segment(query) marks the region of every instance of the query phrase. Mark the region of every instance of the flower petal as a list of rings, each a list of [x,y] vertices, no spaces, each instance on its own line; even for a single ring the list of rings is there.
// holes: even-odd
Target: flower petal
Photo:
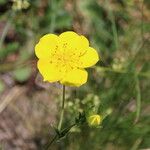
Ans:
[[[86,71],[83,69],[76,69],[74,70],[73,70],[67,73],[61,81],[62,84],[67,85],[73,86],[77,86],[77,87],[82,85],[83,84],[87,82],[87,79],[88,75],[87,71]]]
[[[84,36],[81,35],[80,38],[80,42],[79,40],[80,44],[79,46],[82,48],[80,49],[87,49],[89,47],[89,43],[88,39]]]
[[[85,53],[87,48],[89,47],[89,41],[85,38],[87,37],[81,36],[83,35],[80,36],[74,32],[72,31],[68,31],[66,32],[65,32],[59,35],[60,40],[63,48],[64,48],[64,52],[65,51],[69,50],[67,51],[74,53],[72,54],[77,55],[79,56]]]
[[[72,39],[74,39],[78,37],[78,34],[72,31],[68,31],[64,32],[61,34],[59,36],[60,39],[66,41],[72,41]]]
[[[72,48],[75,48],[77,44],[79,36],[77,36],[79,35],[72,31],[68,31],[66,32],[65,32],[59,35],[59,38],[61,42],[62,47],[64,50],[64,51],[68,50],[72,50]]]
[[[58,68],[53,65],[54,64],[49,63],[49,60],[41,59],[40,59],[37,64],[37,66],[39,70],[39,71],[42,75],[44,79],[44,81],[54,82],[59,81],[61,77],[61,73],[60,73]]]
[[[84,55],[80,57],[79,62],[79,66],[77,67],[82,68],[84,68],[89,67],[94,65],[99,61],[99,57],[97,52],[94,48],[90,47],[89,47]]]
[[[58,41],[58,36],[53,34],[47,34],[43,36],[40,40],[38,44],[36,44],[35,49],[35,53],[38,58],[47,58],[51,57],[51,52],[55,50],[57,48],[59,40]]]
[[[87,50],[87,49],[89,46],[89,42],[87,38],[81,35],[80,37],[79,35],[79,40],[77,45],[77,49],[79,53],[79,56],[83,55]]]

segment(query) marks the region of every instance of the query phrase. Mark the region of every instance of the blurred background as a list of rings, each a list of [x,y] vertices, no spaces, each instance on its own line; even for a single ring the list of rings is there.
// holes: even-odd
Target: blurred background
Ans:
[[[68,30],[72,30],[80,34],[84,34],[90,41],[90,43],[99,53],[101,60],[95,67],[88,69],[89,75],[88,82],[79,88],[67,88],[67,92],[66,96],[67,100],[64,121],[64,126],[71,125],[76,116],[85,109],[94,106],[95,111],[105,117],[100,128],[91,128],[86,125],[73,128],[67,136],[59,142],[54,143],[51,148],[55,150],[129,150],[150,149],[150,104],[150,57],[149,53],[150,45],[150,0],[11,0],[0,0],[0,150],[40,150],[56,135],[52,126],[57,125],[59,117],[62,88],[60,84],[50,84],[43,81],[36,67],[37,58],[35,57],[34,48],[40,37],[47,33],[53,33],[58,34]]]

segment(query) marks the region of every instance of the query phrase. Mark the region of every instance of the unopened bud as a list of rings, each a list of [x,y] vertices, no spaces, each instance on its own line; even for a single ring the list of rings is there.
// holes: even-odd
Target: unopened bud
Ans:
[[[87,119],[89,126],[99,126],[102,120],[101,116],[97,114],[96,115],[92,115],[87,118]]]

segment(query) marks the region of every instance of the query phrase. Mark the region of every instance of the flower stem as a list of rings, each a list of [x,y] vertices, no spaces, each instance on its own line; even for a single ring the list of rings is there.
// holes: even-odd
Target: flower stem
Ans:
[[[63,90],[62,103],[62,107],[60,119],[58,126],[58,129],[60,132],[61,128],[63,119],[64,113],[65,99],[65,85],[63,85]]]

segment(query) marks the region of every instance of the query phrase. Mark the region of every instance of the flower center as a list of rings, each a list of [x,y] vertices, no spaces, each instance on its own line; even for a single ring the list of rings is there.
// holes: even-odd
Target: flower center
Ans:
[[[55,65],[60,71],[61,72],[65,72],[65,73],[70,71],[78,67],[77,66],[77,65],[79,58],[76,54],[74,50],[69,50],[71,49],[67,48],[67,44],[66,42],[60,50],[57,46],[54,52],[53,51],[52,56],[51,63]]]

